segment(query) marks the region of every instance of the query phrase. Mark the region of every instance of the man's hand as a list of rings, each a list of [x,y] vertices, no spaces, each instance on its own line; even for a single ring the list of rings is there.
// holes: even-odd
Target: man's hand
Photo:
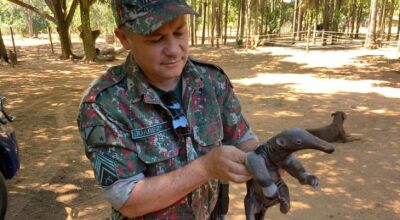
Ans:
[[[157,176],[145,178],[137,182],[128,200],[119,211],[128,217],[137,217],[165,208],[171,205],[194,190],[201,185],[206,183],[210,179],[217,179],[239,183],[245,182],[251,178],[250,174],[248,173],[244,164],[245,158],[245,152],[233,146],[217,146],[205,155],[176,170]]]
[[[244,164],[245,162],[245,152],[233,146],[228,145],[224,145],[220,147],[216,147],[209,152],[204,156],[200,158],[200,160],[209,178],[235,182],[236,183],[240,183],[245,182],[251,178],[251,176],[248,172]]]

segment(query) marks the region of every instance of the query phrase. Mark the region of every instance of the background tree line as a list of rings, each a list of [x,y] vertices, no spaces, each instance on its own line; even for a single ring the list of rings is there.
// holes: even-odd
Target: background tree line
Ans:
[[[344,35],[351,39],[363,39],[366,47],[375,48],[385,41],[399,40],[399,28],[396,33],[392,33],[392,27],[400,26],[400,0],[188,0],[189,4],[198,12],[199,16],[191,16],[189,20],[190,39],[191,45],[201,45],[208,43],[217,47],[222,44],[232,41],[241,46],[252,47],[266,39],[285,37],[293,44],[309,40],[312,35],[321,34],[321,44],[326,45],[330,35],[330,43],[334,44],[337,39]],[[104,34],[113,32],[114,22],[108,0],[9,0],[0,2],[0,24],[4,27],[11,26],[23,35],[35,36],[51,27],[58,33],[62,50],[61,58],[66,59],[74,56],[71,41],[71,33],[81,33],[86,59],[91,61],[96,59],[95,48],[95,37],[92,32],[96,28]],[[395,14],[398,21],[393,22]]]

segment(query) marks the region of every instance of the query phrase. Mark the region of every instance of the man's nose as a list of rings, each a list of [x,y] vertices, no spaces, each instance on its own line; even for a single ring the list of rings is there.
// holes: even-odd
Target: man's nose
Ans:
[[[168,39],[166,42],[166,44],[164,50],[165,55],[170,56],[174,56],[178,55],[180,49],[179,42],[178,40],[174,39]]]

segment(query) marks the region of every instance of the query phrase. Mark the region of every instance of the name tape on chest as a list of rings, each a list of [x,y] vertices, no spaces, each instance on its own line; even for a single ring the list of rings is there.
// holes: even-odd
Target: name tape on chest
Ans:
[[[134,140],[146,137],[162,132],[169,130],[172,128],[170,123],[168,122],[162,122],[164,123],[156,124],[156,125],[144,128],[131,130],[131,138]]]

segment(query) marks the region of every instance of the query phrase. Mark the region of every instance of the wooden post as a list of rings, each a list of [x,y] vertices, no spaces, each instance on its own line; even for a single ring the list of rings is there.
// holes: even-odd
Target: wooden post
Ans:
[[[11,26],[10,27],[11,35],[13,47],[14,53],[17,54],[15,43],[14,39],[13,30]]]
[[[51,30],[50,26],[49,25],[48,30],[49,38],[51,47],[52,55],[54,55],[54,50],[52,41]]]

